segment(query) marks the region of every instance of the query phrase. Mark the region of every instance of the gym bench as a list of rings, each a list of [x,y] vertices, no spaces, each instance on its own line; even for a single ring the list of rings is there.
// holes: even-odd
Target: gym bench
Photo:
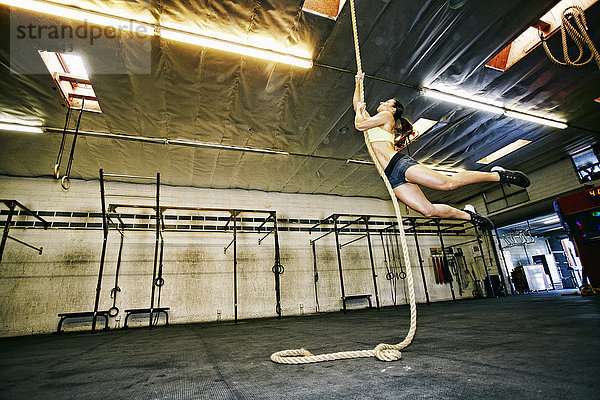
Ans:
[[[359,295],[353,295],[342,297],[343,304],[343,308],[344,312],[346,309],[346,305],[347,301],[366,299],[368,301],[369,307],[369,308],[373,308],[372,301],[371,299],[372,295],[370,294],[363,294]]]
[[[57,333],[62,332],[62,325],[65,320],[71,318],[85,318],[94,316],[94,312],[75,312],[73,313],[59,313],[58,316],[60,320],[58,324]],[[109,311],[97,311],[96,315],[100,317],[104,317],[105,321],[105,325],[104,329],[107,330],[109,329],[108,324],[108,317]]]
[[[123,328],[128,328],[128,319],[131,315],[136,314],[149,314],[151,311],[149,308],[143,308],[141,309],[131,309],[125,310],[126,315]],[[168,313],[169,307],[159,307],[151,309],[153,314],[157,314],[162,313],[165,315],[165,325],[169,325],[168,317]]]

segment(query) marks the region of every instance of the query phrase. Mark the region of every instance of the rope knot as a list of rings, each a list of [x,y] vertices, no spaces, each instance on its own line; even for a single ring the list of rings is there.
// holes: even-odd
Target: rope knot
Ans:
[[[376,358],[382,361],[394,361],[398,360],[402,357],[402,353],[396,349],[396,346],[382,343],[376,346],[374,350],[373,350]]]

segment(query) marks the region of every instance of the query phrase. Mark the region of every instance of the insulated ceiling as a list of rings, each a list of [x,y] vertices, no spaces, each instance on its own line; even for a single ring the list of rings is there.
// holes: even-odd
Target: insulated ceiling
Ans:
[[[265,36],[286,46],[296,46],[309,50],[315,65],[308,70],[158,38],[133,38],[122,35],[116,40],[99,40],[92,45],[75,42],[75,51],[84,58],[103,114],[83,113],[80,130],[129,136],[96,137],[84,136],[78,138],[71,177],[97,179],[99,167],[111,173],[151,176],[160,171],[164,184],[214,188],[235,188],[294,193],[314,193],[387,198],[386,190],[373,166],[353,163],[346,160],[369,160],[362,134],[353,129],[352,97],[355,66],[349,7],[346,3],[336,21],[302,11],[302,0],[209,1],[205,0],[103,0],[61,1],[102,11],[119,10],[138,19],[173,24],[195,30],[211,30],[242,37]],[[355,0],[364,72],[378,79],[366,79],[366,97],[371,113],[378,102],[394,96],[403,100],[408,119],[428,118],[440,122],[410,145],[408,151],[420,162],[452,168],[490,170],[475,161],[518,139],[532,140],[531,144],[497,162],[505,167],[530,171],[561,158],[578,145],[597,143],[600,124],[600,71],[593,62],[579,69],[553,65],[540,46],[504,73],[489,69],[483,65],[556,3],[548,0],[467,1],[461,9],[451,9],[445,0]],[[29,21],[37,26],[62,25],[81,26],[76,22],[31,12],[0,7],[3,39],[0,50],[0,120],[39,121],[43,126],[62,129],[67,111],[35,48],[24,46],[14,36],[16,22]],[[61,137],[59,133],[31,134],[0,132],[0,174],[31,177],[52,176]],[[466,93],[516,109],[550,115],[568,121],[570,128],[560,130],[425,98],[417,87],[441,87]],[[130,140],[136,138],[178,139],[222,145],[285,151],[290,155],[260,153]],[[459,202],[479,192],[485,184],[449,193],[426,191],[433,201]],[[590,37],[600,46],[600,3],[586,11]],[[56,39],[36,40],[39,49],[62,51]],[[550,47],[560,55],[560,34],[550,37]]]

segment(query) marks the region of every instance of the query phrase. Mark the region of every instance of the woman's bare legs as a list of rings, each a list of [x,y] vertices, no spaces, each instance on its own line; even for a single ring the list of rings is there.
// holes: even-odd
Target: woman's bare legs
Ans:
[[[491,172],[463,171],[451,176],[444,175],[430,169],[422,165],[417,164],[408,168],[405,175],[407,181],[413,183],[421,185],[433,189],[446,191],[455,189],[468,184],[483,182],[492,182],[500,180],[500,175],[496,172]]]
[[[471,220],[471,216],[466,212],[462,211],[450,206],[443,204],[432,204],[425,196],[418,185],[413,183],[406,183],[394,188],[394,192],[398,198],[400,200],[409,207],[427,217],[433,217],[448,218],[466,220]]]

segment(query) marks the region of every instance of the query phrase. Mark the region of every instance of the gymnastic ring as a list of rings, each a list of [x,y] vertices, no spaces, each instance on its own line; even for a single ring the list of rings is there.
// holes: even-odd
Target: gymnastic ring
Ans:
[[[155,279],[155,286],[160,287],[162,287],[163,286],[165,282],[164,278],[160,277],[159,277]]]
[[[119,312],[119,308],[115,306],[112,306],[108,311],[108,315],[111,317],[115,317]]]
[[[385,276],[387,280],[393,280],[395,277],[393,272],[387,272]]]
[[[281,264],[277,264],[272,267],[272,272],[276,274],[283,274],[284,272],[284,268]]]
[[[401,279],[405,279],[406,277],[406,273],[403,271],[401,271],[398,275],[399,278]]]
[[[70,180],[68,176],[64,176],[61,181],[61,185],[64,190],[69,190],[70,186]]]
[[[56,179],[59,179],[60,177],[59,164],[55,164],[54,169],[54,175]]]

